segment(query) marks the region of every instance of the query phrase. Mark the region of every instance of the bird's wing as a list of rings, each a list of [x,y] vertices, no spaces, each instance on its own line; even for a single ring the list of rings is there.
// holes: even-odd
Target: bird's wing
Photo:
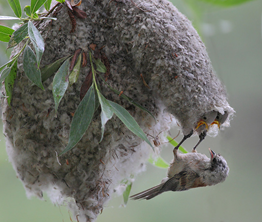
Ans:
[[[171,190],[171,191],[175,191],[179,190],[177,188],[182,182],[182,184],[186,183],[185,179],[186,173],[187,172],[183,171],[178,174],[177,174],[173,177],[169,179],[164,183],[158,185],[136,194],[130,197],[130,198],[135,200],[140,199],[147,199],[147,200],[151,199],[156,196],[162,193]]]
[[[169,191],[182,191],[197,187],[205,186],[207,185],[203,184],[201,179],[198,174],[195,171],[189,170],[185,171],[182,171],[166,181],[166,182],[136,194],[130,197],[131,198],[135,200],[140,199],[144,199],[148,200],[164,192]]]
[[[185,171],[181,171],[181,172],[175,175],[166,181],[163,185],[160,190],[161,194],[162,192],[171,191],[180,191],[185,190],[186,185],[187,181],[187,172]]]
[[[182,191],[187,190],[191,188],[202,186],[204,186],[202,182],[201,184],[201,179],[197,173],[195,171],[191,170],[185,170],[187,171],[182,171],[166,181],[161,188],[159,192],[161,193],[167,191]]]

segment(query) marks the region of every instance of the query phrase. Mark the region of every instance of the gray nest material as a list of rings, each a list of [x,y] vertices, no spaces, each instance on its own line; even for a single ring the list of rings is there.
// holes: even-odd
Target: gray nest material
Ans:
[[[106,56],[110,64],[110,73],[107,83],[113,88],[119,90],[147,109],[156,116],[156,121],[149,115],[113,93],[104,83],[100,82],[102,94],[108,99],[116,102],[126,108],[147,134],[156,135],[160,132],[167,132],[175,122],[173,116],[177,120],[184,134],[194,128],[198,120],[206,113],[214,110],[222,114],[226,111],[229,115],[223,126],[229,126],[229,122],[234,111],[228,104],[225,90],[212,68],[205,46],[189,20],[169,2],[165,0],[135,0],[131,1],[93,0],[84,1],[79,8],[87,12],[87,19],[76,18],[75,32],[70,33],[72,26],[65,6],[57,14],[57,21],[46,21],[40,24],[39,29],[45,41],[45,52],[42,59],[41,65],[49,64],[62,57],[73,53],[76,49],[81,48],[88,53],[90,44],[96,44],[100,54]],[[28,196],[35,195],[42,198],[45,191],[55,204],[67,204],[79,221],[94,221],[106,202],[123,179],[142,171],[152,149],[147,144],[130,132],[118,118],[114,117],[106,124],[104,139],[100,144],[101,130],[100,112],[98,108],[90,126],[80,142],[68,153],[58,156],[67,145],[72,117],[80,101],[79,96],[81,86],[90,67],[83,68],[77,83],[69,87],[59,106],[57,116],[55,115],[52,91],[52,77],[44,82],[45,91],[33,85],[24,74],[21,60],[18,60],[18,76],[15,83],[11,108],[7,103],[6,99],[2,99],[3,121],[6,140],[7,152],[19,179],[22,181]],[[15,50],[21,49],[21,44]],[[144,81],[140,78],[142,73]]]

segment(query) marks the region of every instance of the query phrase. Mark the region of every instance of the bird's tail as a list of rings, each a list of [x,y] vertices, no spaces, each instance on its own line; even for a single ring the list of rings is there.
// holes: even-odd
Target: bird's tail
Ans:
[[[131,196],[130,198],[134,200],[140,199],[144,199],[148,200],[158,195],[163,192],[160,192],[162,185],[162,184],[155,186],[146,190]]]

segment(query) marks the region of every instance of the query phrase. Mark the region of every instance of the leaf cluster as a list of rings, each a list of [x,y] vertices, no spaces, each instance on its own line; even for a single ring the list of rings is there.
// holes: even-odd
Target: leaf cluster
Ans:
[[[122,121],[129,130],[139,137],[145,141],[153,148],[151,144],[143,131],[133,117],[129,113],[128,111],[118,104],[112,101],[106,99],[101,93],[97,84],[96,77],[98,72],[102,73],[106,73],[106,68],[100,59],[95,60],[93,65],[92,55],[89,51],[89,56],[91,67],[92,79],[92,83],[90,87],[82,100],[79,105],[73,117],[71,125],[68,145],[65,149],[61,154],[65,153],[72,149],[81,139],[84,134],[88,128],[93,118],[94,113],[97,108],[96,104],[100,105],[101,109],[101,127],[102,135],[100,141],[101,142],[103,138],[106,122],[112,118],[114,114]],[[60,83],[57,83],[56,78],[61,68],[60,68],[54,78],[53,85],[53,89],[57,89],[60,93],[53,93],[56,106],[56,110],[57,108],[61,97],[64,94],[68,84],[65,79]],[[70,75],[77,76],[73,68],[73,72],[69,75],[69,79],[70,79]],[[80,63],[78,58],[76,66]],[[65,78],[66,74],[60,74]],[[72,77],[71,79],[76,79],[78,78]],[[96,65],[96,69],[94,68],[94,64]],[[82,55],[80,53],[79,57]],[[64,71],[61,73],[65,73]],[[60,91],[63,90],[63,92]]]
[[[24,10],[27,17],[22,19],[22,12],[21,5],[19,0],[7,0],[14,13],[16,17],[8,16],[0,16],[0,20],[19,20],[24,23],[16,30],[2,25],[0,25],[0,41],[8,42],[7,50],[14,47],[24,40],[26,40],[21,50],[11,58],[12,59],[0,67],[0,80],[5,84],[7,100],[9,105],[11,104],[12,96],[12,91],[16,76],[17,68],[17,60],[19,56],[23,53],[23,64],[26,76],[36,85],[43,89],[44,89],[41,79],[41,75],[40,64],[43,52],[44,52],[44,43],[43,39],[41,35],[35,26],[32,21],[44,19],[46,17],[39,17],[38,11],[40,7],[44,5],[46,10],[50,10],[51,0],[31,0],[30,6],[25,6]],[[28,44],[31,42],[34,48],[34,52]]]
[[[30,17],[26,20],[21,18],[22,14],[20,3],[18,0],[10,0],[9,3],[18,19],[24,22],[16,31],[7,27],[0,27],[0,40],[8,42],[8,48],[12,48],[25,40],[23,47],[10,61],[0,67],[0,81],[4,81],[8,103],[11,107],[13,86],[16,78],[17,66],[17,58],[23,53],[23,65],[25,74],[30,81],[35,85],[44,90],[43,82],[55,74],[53,80],[52,89],[55,106],[55,112],[57,113],[59,105],[69,86],[77,82],[81,67],[81,62],[85,54],[80,48],[73,58],[70,56],[62,58],[44,67],[40,68],[41,59],[45,49],[44,41],[33,21],[39,18],[37,11],[43,4],[47,10],[50,8],[51,1],[41,0],[31,0],[31,5],[25,7],[26,16]],[[106,99],[99,90],[100,87],[97,85],[96,76],[98,74],[106,73],[107,69],[100,59],[95,59],[93,64],[91,51],[89,53],[92,79],[92,83],[88,88],[73,117],[70,130],[69,141],[65,149],[60,155],[65,153],[72,149],[81,139],[92,121],[94,113],[100,104],[101,108],[101,127],[102,134],[100,142],[102,141],[107,121],[111,119],[114,114],[122,121],[129,130],[149,144],[153,148],[145,134],[133,117],[123,107],[112,101]],[[122,98],[126,99],[130,102],[153,116],[150,112],[123,94]],[[71,3],[67,2],[67,7],[71,6]],[[31,41],[33,49],[28,45]],[[111,88],[114,92],[119,94],[119,92]],[[72,5],[76,10],[77,4]],[[99,77],[105,82],[101,76]],[[69,63],[72,58],[71,64]]]

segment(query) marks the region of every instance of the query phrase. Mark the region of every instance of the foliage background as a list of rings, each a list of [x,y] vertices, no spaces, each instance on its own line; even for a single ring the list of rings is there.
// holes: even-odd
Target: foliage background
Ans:
[[[262,49],[261,26],[262,1],[251,1],[241,5],[228,8],[223,8],[189,0],[173,0],[174,5],[191,19],[198,29],[206,45],[214,67],[220,78],[226,85],[231,106],[235,108],[236,114],[230,128],[223,131],[215,138],[207,138],[197,150],[208,155],[208,147],[212,148],[215,152],[220,153],[226,158],[230,167],[230,173],[228,179],[222,184],[212,187],[195,189],[184,192],[172,193],[171,191],[149,201],[129,201],[126,207],[122,207],[122,196],[114,198],[108,203],[103,212],[98,218],[97,222],[112,221],[201,221],[206,222],[211,221],[215,222],[228,221],[232,222],[245,221],[261,221],[262,191],[262,178],[261,174],[262,164],[261,158],[262,154],[261,116],[262,104]],[[17,178],[8,159],[5,148],[4,136],[0,134],[0,221],[10,222],[14,221],[25,222],[32,221],[39,222],[50,221],[69,222],[70,218],[66,207],[54,207],[49,200],[41,201],[35,198],[28,200],[21,183]],[[130,194],[141,191],[157,184],[165,177],[166,171],[154,167],[148,164],[147,171],[137,177]],[[6,0],[0,0],[0,15],[13,15]],[[9,59],[6,53],[6,44],[0,43],[0,65]],[[163,147],[162,157],[169,162],[172,158],[172,147]],[[197,136],[185,142],[184,147],[190,150],[197,141]],[[198,10],[192,10],[192,1]],[[172,135],[177,135],[177,129],[173,129]],[[29,0],[24,0],[22,5],[29,4]]]

